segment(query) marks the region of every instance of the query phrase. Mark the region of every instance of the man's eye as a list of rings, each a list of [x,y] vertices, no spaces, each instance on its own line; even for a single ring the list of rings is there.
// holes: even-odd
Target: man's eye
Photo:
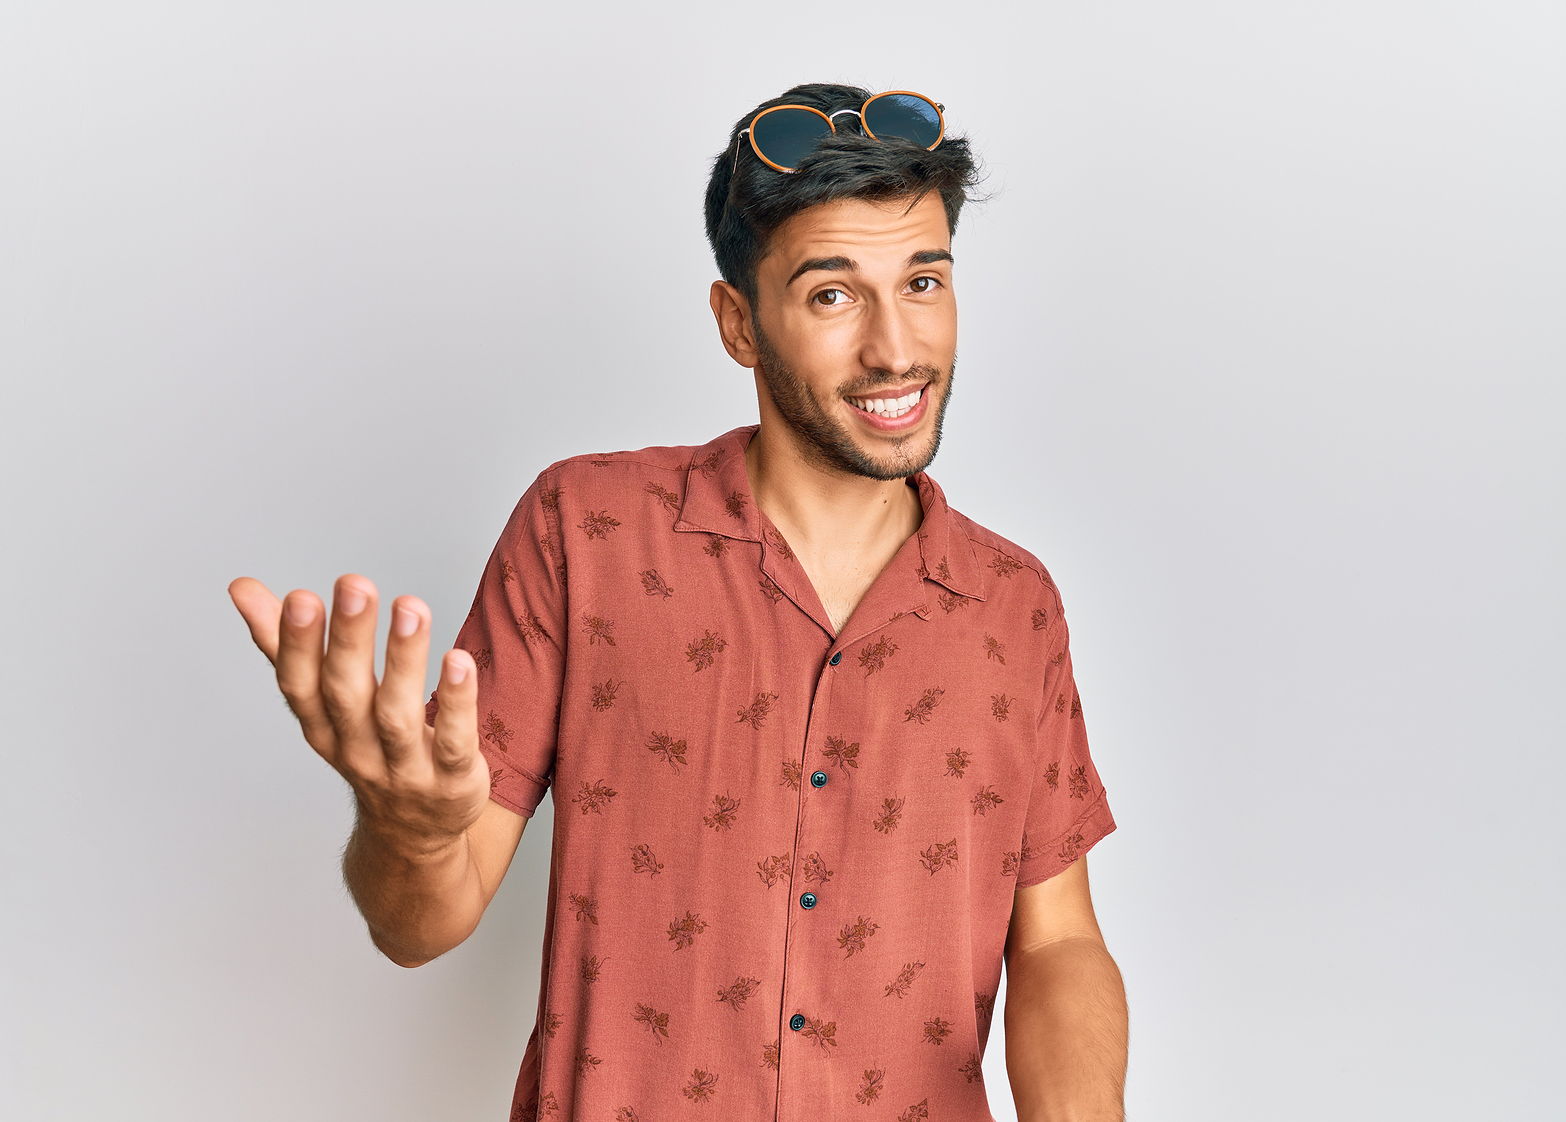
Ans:
[[[915,289],[917,294],[924,294],[934,291],[933,287],[941,284],[939,278],[933,276],[925,275],[914,278],[910,283],[915,285],[922,281],[929,282],[927,286]],[[828,288],[815,293],[811,299],[820,306],[829,307],[836,306],[841,302],[836,300],[829,301],[822,301],[820,298],[830,293],[844,294],[842,289]]]

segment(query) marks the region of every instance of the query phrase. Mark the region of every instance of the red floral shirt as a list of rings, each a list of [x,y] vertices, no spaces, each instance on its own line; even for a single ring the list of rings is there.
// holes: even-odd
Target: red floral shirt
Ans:
[[[805,571],[752,496],[742,453],[759,426],[748,424],[704,444],[572,456],[542,470],[502,530],[455,643],[475,656],[481,747],[492,769],[492,799],[528,816],[552,786],[555,811],[538,1014],[515,1088],[511,1120],[813,1122],[844,1118],[941,1122],[990,1120],[980,1061],[991,1026],[1014,890],[1056,874],[1116,827],[1086,739],[1059,593],[1041,561],[952,509],[927,473],[913,474],[924,517],[837,635]]]

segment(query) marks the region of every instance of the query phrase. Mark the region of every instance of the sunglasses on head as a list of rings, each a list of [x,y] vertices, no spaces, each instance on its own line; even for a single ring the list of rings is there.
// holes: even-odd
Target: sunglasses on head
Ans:
[[[859,109],[840,109],[830,115],[810,106],[793,104],[768,107],[758,112],[737,136],[731,178],[736,170],[740,136],[747,136],[755,155],[775,170],[787,173],[796,171],[799,164],[823,137],[837,132],[833,118],[846,112],[858,116],[865,135],[878,140],[902,139],[933,151],[944,135],[944,106],[912,91],[896,90],[876,94],[867,99]]]

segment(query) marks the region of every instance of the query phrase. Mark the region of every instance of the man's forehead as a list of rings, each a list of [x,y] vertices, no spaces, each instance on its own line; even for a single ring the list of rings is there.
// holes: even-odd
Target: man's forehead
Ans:
[[[910,208],[907,198],[885,200],[841,199],[815,205],[794,215],[776,230],[781,240],[794,244],[843,238],[852,239],[862,244],[872,244],[878,240],[891,242],[908,237],[928,239],[930,230],[939,230],[944,236],[947,228],[946,213],[939,194],[931,192]]]
[[[842,262],[831,267],[852,271],[853,263],[885,262],[892,267],[952,259],[945,211],[938,195],[932,192],[910,210],[906,200],[893,201],[839,200],[815,206],[794,216],[775,232],[765,265],[785,284],[811,263],[838,259]]]

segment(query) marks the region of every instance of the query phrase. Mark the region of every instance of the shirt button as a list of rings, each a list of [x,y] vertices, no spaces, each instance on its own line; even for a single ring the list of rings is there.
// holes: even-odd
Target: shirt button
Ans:
[[[796,1013],[791,1017],[789,1022],[790,1028],[797,1031],[802,1028],[805,1022],[805,1018],[802,1014]]]
[[[811,774],[810,780],[813,786],[819,788],[825,785],[828,781],[828,774],[823,771],[818,770]]]
[[[806,909],[813,908],[817,902],[817,898],[813,892],[805,892],[800,898],[801,905]]]
[[[835,666],[840,663],[842,655],[842,651],[838,651],[833,654],[829,660],[830,665]]]

